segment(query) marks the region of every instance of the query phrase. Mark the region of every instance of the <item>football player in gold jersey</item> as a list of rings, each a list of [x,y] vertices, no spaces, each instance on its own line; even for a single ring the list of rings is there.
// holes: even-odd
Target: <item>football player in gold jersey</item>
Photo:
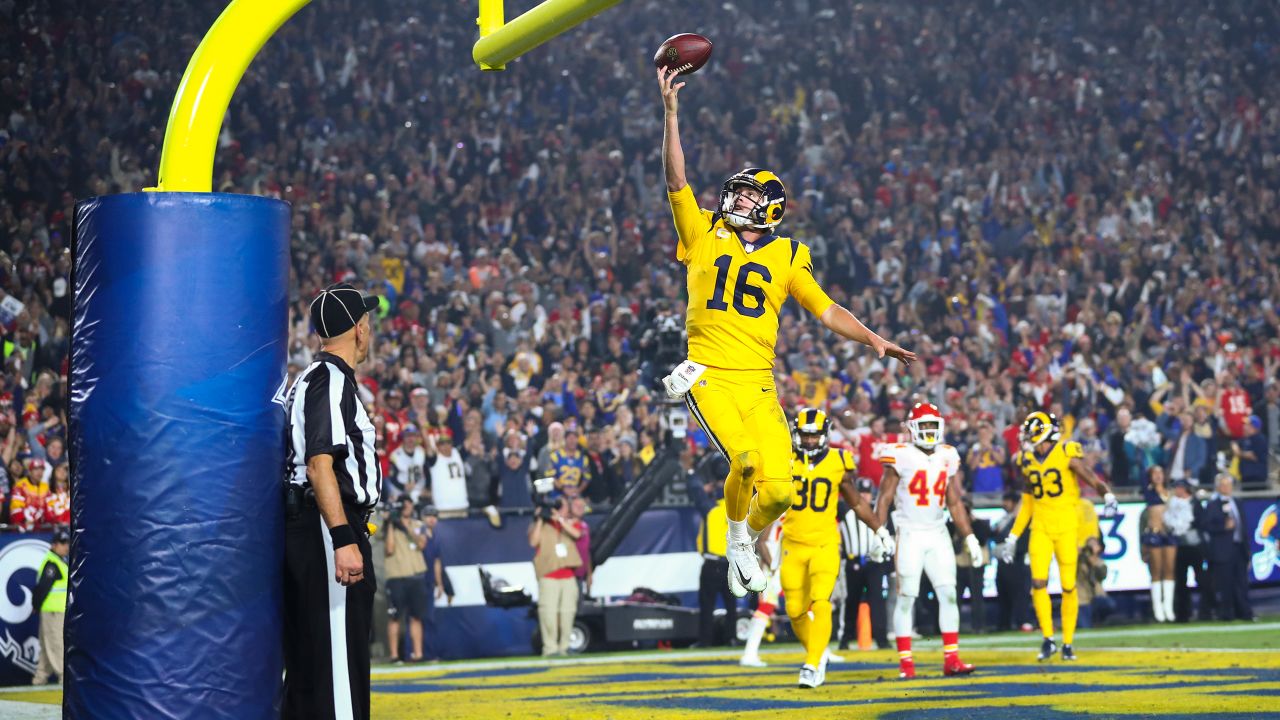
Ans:
[[[1083,480],[1103,496],[1107,514],[1114,514],[1117,504],[1108,484],[1096,476],[1085,461],[1080,443],[1070,441],[1061,442],[1058,421],[1053,415],[1038,411],[1026,416],[1020,432],[1022,448],[1012,461],[1026,482],[1018,515],[1001,550],[1008,563],[1020,534],[1030,524],[1028,554],[1031,569],[1033,606],[1044,637],[1038,660],[1049,660],[1056,653],[1051,602],[1047,587],[1051,560],[1056,557],[1062,586],[1061,612],[1063,629],[1062,659],[1068,661],[1076,660],[1072,645],[1079,609],[1076,587],[1080,489],[1079,480]]]
[[[724,183],[716,212],[701,209],[687,181],[677,119],[678,93],[685,83],[674,83],[675,73],[660,68],[657,73],[665,109],[663,155],[666,183],[678,238],[675,257],[687,267],[687,307],[688,359],[663,380],[670,398],[683,398],[713,444],[731,463],[725,486],[729,527],[729,586],[736,597],[763,590],[767,581],[754,546],[756,537],[792,504],[790,428],[778,401],[773,372],[780,308],[790,295],[834,333],[870,346],[881,357],[890,356],[908,365],[916,356],[868,329],[855,316],[829,298],[814,277],[809,249],[797,241],[774,234],[786,210],[786,192],[780,179],[770,171],[752,168],[735,174]]]
[[[863,502],[855,486],[856,460],[850,451],[829,447],[829,418],[821,409],[805,408],[797,412],[793,433],[794,453],[791,463],[794,499],[782,520],[781,581],[786,608],[794,632],[806,650],[806,658],[799,675],[798,687],[811,688],[823,685],[829,654],[827,650],[832,631],[832,608],[830,600],[838,576],[841,560],[836,492],[854,512],[857,517],[875,531],[880,547],[877,554],[887,556],[893,553],[893,538],[876,518],[873,509]]]

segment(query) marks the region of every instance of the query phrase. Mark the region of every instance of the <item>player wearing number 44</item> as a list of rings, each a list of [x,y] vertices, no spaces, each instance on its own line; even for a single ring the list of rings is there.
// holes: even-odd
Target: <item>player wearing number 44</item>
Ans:
[[[1079,480],[1083,480],[1104,497],[1106,516],[1114,515],[1118,504],[1107,483],[1096,477],[1083,458],[1082,448],[1078,442],[1060,441],[1060,429],[1056,416],[1038,411],[1027,416],[1020,431],[1021,449],[1012,460],[1026,482],[1018,515],[1000,552],[1006,562],[1010,561],[1019,536],[1030,523],[1028,554],[1031,569],[1033,607],[1044,636],[1038,660],[1050,660],[1056,651],[1051,601],[1047,588],[1050,563],[1056,556],[1062,588],[1061,611],[1063,631],[1062,659],[1068,661],[1076,660],[1072,645],[1078,614],[1078,596],[1075,588],[1079,546],[1077,533],[1080,492]]]
[[[924,403],[914,406],[907,421],[913,444],[895,444],[882,451],[879,459],[884,468],[876,514],[881,523],[885,523],[891,503],[897,536],[898,597],[893,620],[900,659],[900,679],[915,678],[915,665],[911,646],[913,610],[922,572],[928,575],[939,602],[939,624],[943,639],[944,675],[964,675],[974,672],[974,666],[962,661],[958,654],[959,611],[957,602],[955,557],[946,523],[948,509],[961,535],[974,566],[981,567],[983,563],[981,546],[972,531],[962,501],[962,489],[958,477],[961,462],[957,450],[944,442],[944,420],[935,405]]]
[[[909,365],[916,356],[868,329],[847,310],[832,301],[815,280],[809,249],[797,241],[774,234],[786,211],[786,192],[780,179],[770,171],[752,168],[735,174],[724,183],[716,211],[701,210],[688,183],[677,121],[678,94],[685,82],[674,83],[675,73],[659,68],[657,72],[665,111],[663,154],[666,183],[678,238],[675,257],[687,267],[687,307],[688,359],[663,380],[669,398],[682,398],[711,441],[731,464],[725,487],[728,533],[729,587],[737,597],[764,590],[768,579],[755,550],[755,539],[792,504],[791,439],[787,421],[777,399],[773,373],[780,309],[790,295],[834,333],[870,346],[880,357],[889,356]]]

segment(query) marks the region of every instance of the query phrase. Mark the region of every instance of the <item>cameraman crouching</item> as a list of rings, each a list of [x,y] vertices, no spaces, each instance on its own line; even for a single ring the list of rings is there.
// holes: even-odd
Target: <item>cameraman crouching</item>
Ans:
[[[561,495],[548,505],[541,505],[528,533],[528,540],[535,553],[533,561],[539,589],[538,610],[544,657],[567,655],[571,630],[574,624],[579,596],[574,570],[583,564],[575,543],[579,536],[575,521],[567,516],[567,499]]]

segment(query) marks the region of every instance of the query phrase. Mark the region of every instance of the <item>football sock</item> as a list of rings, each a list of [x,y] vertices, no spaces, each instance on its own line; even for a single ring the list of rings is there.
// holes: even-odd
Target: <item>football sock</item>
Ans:
[[[800,614],[792,616],[792,626],[793,632],[804,648],[808,649],[809,624],[810,620],[807,612],[801,612]]]
[[[746,519],[752,495],[752,487],[750,482],[743,482],[741,467],[738,463],[731,463],[729,474],[725,480],[724,491],[726,502],[726,513],[729,520],[741,521]]]
[[[819,600],[812,603],[810,611],[811,618],[807,632],[808,638],[805,644],[807,652],[806,663],[818,667],[825,651],[830,641],[832,620],[832,611],[830,602],[825,600]]]
[[[1054,632],[1052,614],[1052,603],[1047,588],[1033,588],[1031,592],[1034,611],[1043,634],[1044,638],[1053,638]]]
[[[913,662],[912,643],[912,639],[909,633],[906,637],[899,635],[896,640],[900,658],[900,662],[909,661]]]
[[[942,634],[944,657],[944,662],[950,662],[956,658],[958,651],[958,632],[943,632]]]
[[[1063,629],[1063,643],[1068,645],[1072,644],[1077,623],[1079,606],[1079,600],[1076,588],[1069,590],[1064,590],[1061,597],[1061,617]]]
[[[769,624],[769,620],[767,616],[762,616],[757,612],[753,617],[750,622],[743,654],[744,658],[758,658],[759,654],[759,649],[765,630]]]

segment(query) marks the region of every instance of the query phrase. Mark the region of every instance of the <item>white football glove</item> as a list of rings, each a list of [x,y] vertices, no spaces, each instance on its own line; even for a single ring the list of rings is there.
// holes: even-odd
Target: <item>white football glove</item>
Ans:
[[[1003,543],[998,546],[998,553],[1001,560],[1006,563],[1011,563],[1014,557],[1019,536],[1011,533]]]
[[[872,546],[868,551],[867,556],[871,562],[881,563],[887,560],[883,546],[877,543]]]
[[[970,534],[965,537],[964,542],[970,558],[972,562],[972,566],[976,568],[982,568],[985,564],[981,545],[975,535]]]
[[[1104,517],[1114,517],[1118,512],[1118,502],[1116,497],[1112,492],[1107,492],[1104,496]]]
[[[896,545],[894,539],[885,527],[881,526],[875,533],[876,537],[879,541],[885,559],[893,557],[896,549]]]
[[[687,360],[674,367],[669,375],[661,379],[668,398],[672,400],[678,400],[683,399],[706,368],[706,366]]]

